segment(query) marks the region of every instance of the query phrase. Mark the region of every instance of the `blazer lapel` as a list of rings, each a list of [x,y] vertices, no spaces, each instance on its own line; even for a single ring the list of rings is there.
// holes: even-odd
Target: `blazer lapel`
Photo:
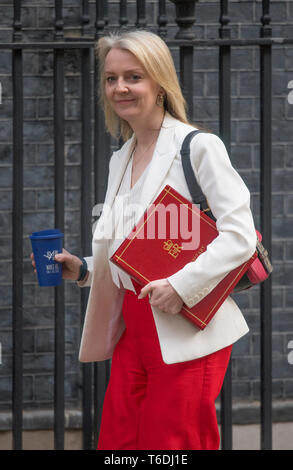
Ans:
[[[177,121],[166,112],[159,135],[155,149],[146,178],[135,213],[135,224],[137,222],[153,199],[154,199],[162,184],[176,155],[177,149],[174,143],[175,126]],[[131,139],[125,144],[124,148],[117,152],[117,157],[115,163],[115,174],[110,182],[109,191],[105,200],[106,209],[111,212],[112,207],[133,149],[134,141],[134,134]],[[108,234],[110,233],[107,223],[112,223],[111,219],[106,215],[104,222],[103,230]],[[98,237],[98,227],[100,228],[99,222],[94,235],[94,239]]]
[[[154,200],[159,191],[177,153],[177,149],[174,143],[174,139],[176,120],[166,113],[158,139],[152,160],[151,159],[150,167],[145,180],[139,202],[139,209],[136,215],[136,223],[153,199]]]
[[[134,134],[130,140],[126,143],[122,152],[118,150],[117,154],[117,158],[115,164],[115,174],[113,180],[110,182],[109,193],[105,201],[109,207],[112,207],[114,200],[119,189],[120,184],[127,166],[132,153],[133,148],[134,144]]]
[[[115,156],[116,160],[114,164],[115,167],[113,176],[109,182],[106,195],[105,200],[103,204],[103,209],[102,214],[97,223],[94,232],[93,236],[94,242],[104,238],[104,236],[109,237],[113,229],[112,225],[111,213],[112,207],[122,179],[131,155],[134,143],[134,135],[132,138],[123,146],[124,148],[117,151]]]

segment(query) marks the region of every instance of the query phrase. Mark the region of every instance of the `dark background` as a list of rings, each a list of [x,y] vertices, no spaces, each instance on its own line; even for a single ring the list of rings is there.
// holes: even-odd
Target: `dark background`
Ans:
[[[33,231],[54,226],[53,76],[53,50],[25,50],[24,57],[24,284],[24,408],[28,410],[40,410],[39,419],[46,419],[43,410],[50,409],[54,400],[54,294],[52,288],[39,288],[33,273],[29,257],[31,250],[28,235]],[[293,104],[288,103],[289,83],[293,78],[293,46],[273,46],[273,107],[273,127],[272,220],[273,250],[271,256],[274,266],[273,279],[273,377],[274,421],[293,420],[293,365],[288,362],[289,341],[293,339],[293,128]],[[12,376],[12,192],[12,105],[11,50],[0,50],[0,81],[2,89],[0,112],[0,339],[2,346],[2,362],[0,369],[0,429],[5,429],[5,412],[11,409]],[[251,191],[253,211],[257,229],[259,222],[259,116],[259,74],[260,70],[258,46],[232,47],[232,95],[231,160]],[[80,99],[80,52],[67,50],[65,70],[65,163],[66,190],[65,195],[65,248],[80,256],[80,188],[81,140]],[[249,292],[237,294],[237,301],[248,322],[251,332],[234,345],[232,362],[234,421],[241,423],[259,422],[260,379],[260,334],[259,289],[255,288]],[[78,411],[81,405],[81,376],[78,355],[80,335],[80,292],[75,283],[66,282],[65,404],[75,426],[79,425]],[[218,63],[218,47],[199,48],[194,51],[194,122],[201,123],[219,134]],[[49,0],[24,0],[22,11],[23,41],[54,40],[54,2]],[[229,13],[232,38],[244,38],[259,37],[261,10],[261,1],[230,1]],[[194,29],[197,38],[218,38],[220,3],[202,0],[197,3]],[[293,1],[271,1],[271,24],[273,37],[293,38]],[[81,33],[81,0],[68,0],[63,2],[64,27],[65,37],[79,37]],[[12,41],[13,1],[0,0],[0,42]],[[149,0],[147,4],[147,26],[157,30],[158,1]],[[175,6],[167,1],[168,37],[174,37],[178,29],[175,20]],[[110,1],[108,13],[109,25],[118,27],[119,6],[117,1]],[[90,21],[87,34],[94,38],[95,4],[90,1]],[[128,1],[129,24],[134,24],[136,19],[136,1]],[[177,68],[179,59],[177,48],[171,48]]]

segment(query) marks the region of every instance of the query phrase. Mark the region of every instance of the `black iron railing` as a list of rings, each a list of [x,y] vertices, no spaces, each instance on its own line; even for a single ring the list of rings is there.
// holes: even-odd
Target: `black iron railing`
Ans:
[[[108,134],[104,132],[104,116],[97,102],[98,76],[99,65],[94,57],[94,78],[92,86],[91,66],[95,41],[107,31],[110,26],[108,20],[108,1],[96,0],[95,33],[89,38],[89,1],[82,1],[81,34],[79,38],[65,38],[64,31],[62,1],[55,1],[55,38],[51,42],[23,41],[21,17],[21,0],[14,0],[13,41],[0,44],[0,49],[12,50],[13,110],[13,449],[22,449],[23,373],[23,275],[22,269],[23,251],[22,245],[23,233],[22,222],[23,216],[23,50],[28,49],[48,49],[54,52],[54,138],[55,160],[55,225],[63,231],[64,224],[64,52],[69,49],[79,49],[81,57],[81,84],[82,157],[81,176],[81,251],[86,254],[90,252],[91,242],[91,221],[92,191],[96,203],[103,202],[106,188],[108,159],[111,144]],[[180,48],[180,78],[184,94],[189,107],[189,116],[193,117],[193,56],[197,47],[219,47],[219,64],[220,134],[229,152],[231,139],[231,48],[245,46],[259,46],[260,56],[260,111],[261,197],[261,227],[265,246],[271,251],[271,140],[272,67],[272,46],[293,43],[289,38],[273,38],[270,23],[270,1],[263,0],[259,37],[254,39],[232,39],[230,31],[229,1],[219,1],[219,39],[196,39],[194,29],[196,0],[171,0],[176,6],[176,19],[178,30],[175,38],[169,38],[166,11],[167,0],[158,0],[157,26],[151,28],[165,39],[169,46]],[[261,294],[261,449],[272,449],[271,339],[272,335],[271,315],[272,311],[271,292],[271,279],[262,286]],[[101,413],[103,398],[110,372],[110,362],[96,364],[83,364],[83,400],[82,404],[84,449],[92,449],[93,435],[95,446]],[[64,449],[64,309],[65,303],[63,286],[55,287],[55,381],[54,404],[55,421],[54,432],[56,449]],[[232,449],[232,392],[231,367],[226,376],[221,399],[221,429],[223,449]],[[147,1],[137,0],[136,27],[148,27],[146,17]],[[123,28],[128,25],[128,1],[121,0],[117,23]],[[81,312],[85,312],[88,291],[81,290]],[[94,170],[96,186],[91,187],[91,176]],[[91,144],[94,135],[93,161]],[[91,103],[94,96],[94,110]],[[92,418],[93,407],[96,413]]]

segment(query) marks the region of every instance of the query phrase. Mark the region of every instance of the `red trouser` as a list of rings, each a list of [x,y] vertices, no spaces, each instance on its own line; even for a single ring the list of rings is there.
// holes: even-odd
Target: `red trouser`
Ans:
[[[148,297],[138,300],[136,295],[130,291],[126,291],[123,307],[123,312],[126,328],[115,349],[112,360],[110,381],[105,396],[98,446],[99,450],[218,450],[220,440],[216,416],[215,400],[220,392],[231,353],[232,345],[210,355],[190,361],[172,364],[165,364],[162,359],[157,333]],[[136,285],[137,293],[141,289]]]

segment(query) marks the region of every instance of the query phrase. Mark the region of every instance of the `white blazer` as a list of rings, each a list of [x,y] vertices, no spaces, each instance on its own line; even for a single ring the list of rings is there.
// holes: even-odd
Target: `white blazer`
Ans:
[[[192,307],[206,295],[224,278],[227,273],[250,258],[256,249],[256,235],[250,207],[250,194],[242,179],[232,166],[225,147],[221,139],[215,135],[201,133],[193,138],[191,145],[191,162],[196,177],[217,220],[218,236],[196,260],[186,265],[168,279],[187,306]],[[121,311],[125,290],[116,286],[112,280],[107,253],[107,244],[104,235],[109,217],[104,210],[95,228],[92,246],[93,254],[92,258],[87,258],[90,274],[86,283],[79,285],[91,287],[82,335],[79,358],[81,362],[101,361],[111,358],[114,349],[125,328]],[[187,361],[207,355],[232,344],[249,331],[243,315],[232,298],[228,297],[204,330],[199,330],[179,314],[173,315],[161,311],[156,307],[151,306],[157,330],[163,361],[168,364]],[[181,164],[180,149],[184,138],[194,127],[176,120],[166,113],[139,201],[141,212],[136,214],[138,219],[157,196],[167,183],[185,197],[191,200]],[[113,153],[110,161],[107,193],[105,199],[105,207],[112,207],[120,183],[131,154],[134,139],[132,136],[119,151]]]

